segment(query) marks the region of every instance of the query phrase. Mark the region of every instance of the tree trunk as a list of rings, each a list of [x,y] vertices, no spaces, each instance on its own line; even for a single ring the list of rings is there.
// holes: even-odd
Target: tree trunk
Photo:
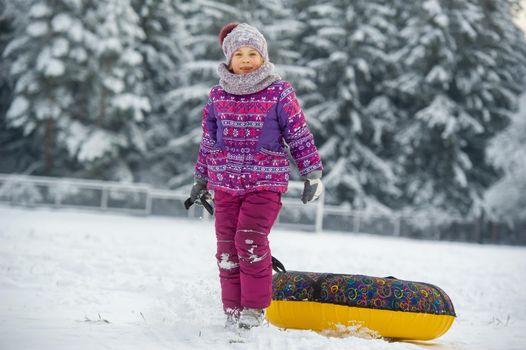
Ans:
[[[44,154],[45,174],[50,175],[52,171],[53,167],[54,155],[54,121],[52,118],[48,118],[46,122],[45,132],[44,139]]]

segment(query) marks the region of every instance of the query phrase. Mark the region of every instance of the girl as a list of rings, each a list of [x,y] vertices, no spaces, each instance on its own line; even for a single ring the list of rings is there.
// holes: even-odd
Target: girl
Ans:
[[[215,225],[217,241],[217,261],[219,269],[223,308],[227,316],[227,327],[249,328],[260,325],[263,321],[264,309],[270,305],[272,290],[272,267],[268,236],[281,208],[281,194],[286,191],[289,178],[289,165],[287,145],[305,183],[302,201],[306,203],[317,198],[324,189],[320,180],[322,173],[322,164],[312,136],[291,84],[281,79],[274,71],[274,65],[270,63],[265,38],[257,29],[247,24],[229,23],[220,31],[220,42],[227,61],[218,66],[219,84],[211,89],[202,120],[203,135],[195,168],[195,182],[191,191],[191,198],[194,202],[209,190],[215,190]]]

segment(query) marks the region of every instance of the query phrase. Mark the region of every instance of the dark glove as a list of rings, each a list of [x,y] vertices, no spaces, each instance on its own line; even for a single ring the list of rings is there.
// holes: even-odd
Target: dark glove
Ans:
[[[306,179],[304,182],[304,188],[301,200],[305,204],[306,204],[311,201],[315,200],[322,194],[323,190],[323,185],[320,178],[315,178],[317,179]]]
[[[207,183],[202,180],[198,179],[196,179],[193,185],[191,190],[190,197],[191,201],[194,202],[198,200],[202,195],[208,192],[207,189]]]
[[[214,214],[213,204],[213,200],[211,195],[207,189],[207,182],[202,180],[198,178],[195,178],[195,181],[192,187],[191,191],[190,196],[184,203],[184,205],[187,210],[195,203],[199,205],[203,205],[206,210],[212,215]]]

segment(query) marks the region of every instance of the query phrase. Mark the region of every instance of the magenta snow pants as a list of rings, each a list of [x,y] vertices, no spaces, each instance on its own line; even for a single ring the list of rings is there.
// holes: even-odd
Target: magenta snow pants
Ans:
[[[244,307],[263,309],[270,305],[272,292],[272,264],[268,236],[281,208],[281,193],[266,191],[254,192],[239,196],[234,196],[221,191],[215,191],[215,223],[217,242],[217,252],[216,256],[219,269],[223,306],[226,313],[236,313]]]

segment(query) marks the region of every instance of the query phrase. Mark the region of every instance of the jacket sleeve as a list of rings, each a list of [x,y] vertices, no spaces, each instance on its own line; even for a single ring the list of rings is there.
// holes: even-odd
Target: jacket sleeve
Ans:
[[[202,116],[202,136],[199,148],[197,160],[195,167],[194,174],[195,178],[204,182],[208,181],[206,157],[210,151],[215,145],[217,137],[216,135],[217,127],[215,114],[211,98],[210,97],[206,105],[203,109]]]
[[[292,156],[297,165],[300,174],[304,179],[310,174],[317,171],[320,178],[323,168],[322,163],[317,149],[315,145],[313,136],[306,122],[306,119],[297,99],[294,89],[288,82],[285,82],[283,91],[278,104],[278,118],[283,136],[290,149]]]

